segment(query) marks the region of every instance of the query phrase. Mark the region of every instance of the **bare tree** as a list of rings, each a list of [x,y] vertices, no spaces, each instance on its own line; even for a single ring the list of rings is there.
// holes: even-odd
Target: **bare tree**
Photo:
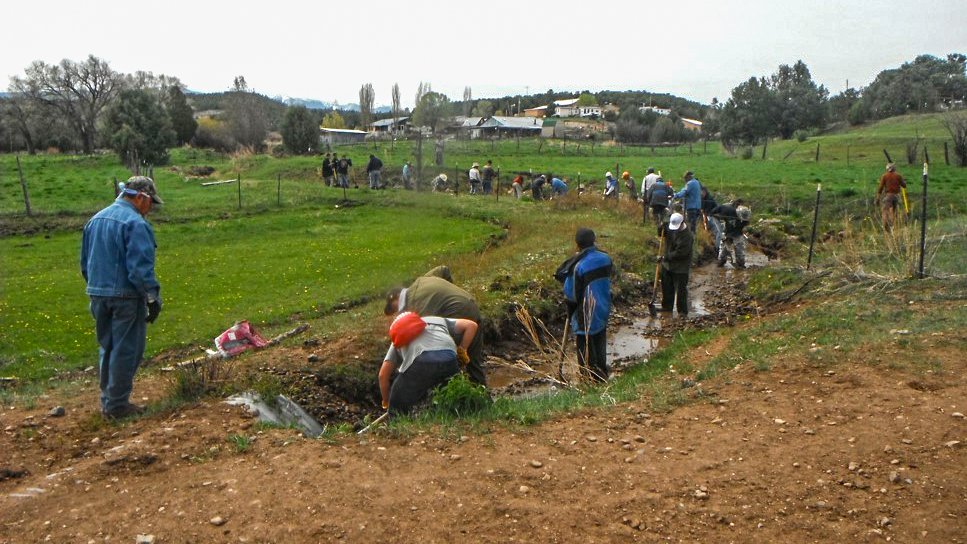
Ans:
[[[954,145],[954,153],[958,160],[959,167],[967,167],[967,113],[962,112],[945,114],[943,123],[950,133],[952,137]]]
[[[394,122],[394,130],[399,130],[399,125],[401,114],[400,91],[398,83],[394,83],[392,90],[392,114]]]
[[[365,129],[371,121],[375,99],[375,92],[372,83],[367,83],[362,85],[359,92],[359,102],[361,123]]]
[[[67,121],[80,138],[84,153],[93,153],[97,143],[97,128],[102,112],[115,98],[123,86],[123,78],[111,69],[106,61],[91,55],[84,61],[79,63],[64,58],[59,65],[51,65],[36,60],[25,71],[25,78],[12,77],[10,88],[12,92],[22,94],[29,100],[55,110]]]
[[[418,86],[418,88],[415,97],[414,108],[416,108],[420,103],[424,95],[432,91],[431,85],[429,82],[425,83],[421,81]]]
[[[464,117],[469,117],[472,111],[472,91],[470,86],[466,86],[463,93],[463,100],[462,109]]]

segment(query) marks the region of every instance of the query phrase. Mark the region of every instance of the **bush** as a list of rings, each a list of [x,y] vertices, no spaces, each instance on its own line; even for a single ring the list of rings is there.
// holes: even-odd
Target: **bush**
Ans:
[[[458,416],[464,416],[481,410],[490,405],[491,400],[484,386],[473,383],[463,374],[459,374],[447,383],[434,389],[431,396],[431,403],[435,411]]]
[[[801,129],[794,131],[794,137],[799,143],[804,142],[808,139],[809,135],[808,131]]]
[[[750,145],[750,147],[744,149],[741,154],[741,158],[744,160],[748,160],[752,158],[754,153],[754,149]]]
[[[236,141],[231,135],[230,130],[224,122],[211,118],[203,118],[198,120],[198,126],[192,141],[193,147],[199,147],[210,148],[218,151],[229,152],[236,150],[238,146]]]

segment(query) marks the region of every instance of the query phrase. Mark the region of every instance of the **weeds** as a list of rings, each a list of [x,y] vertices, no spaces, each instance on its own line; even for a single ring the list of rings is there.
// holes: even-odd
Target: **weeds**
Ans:
[[[228,436],[227,440],[233,447],[236,453],[244,453],[251,448],[253,441],[250,437],[238,434],[233,434]]]
[[[458,417],[465,416],[482,410],[490,405],[491,401],[485,387],[470,381],[462,372],[444,384],[434,389],[431,395],[431,404],[434,410],[446,414],[451,414]]]

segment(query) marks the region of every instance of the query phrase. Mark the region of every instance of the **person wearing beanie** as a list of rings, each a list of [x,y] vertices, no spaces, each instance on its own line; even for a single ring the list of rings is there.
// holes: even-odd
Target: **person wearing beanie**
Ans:
[[[607,325],[611,309],[611,276],[614,264],[608,254],[598,249],[595,244],[596,236],[592,229],[581,227],[575,234],[577,253],[562,264],[555,273],[555,278],[563,284],[563,289],[568,308],[568,320],[575,338],[579,364],[582,374],[593,381],[606,382],[609,375],[607,361]]]
[[[391,342],[379,371],[378,376],[383,408],[394,414],[407,413],[428,397],[431,390],[446,383],[460,372],[460,367],[469,361],[467,350],[477,334],[478,324],[470,319],[450,319],[438,317],[421,317],[413,312],[403,312],[392,321],[389,332]],[[393,374],[398,371],[397,379],[391,381]]]
[[[677,306],[679,317],[683,318],[687,317],[689,311],[688,298],[688,284],[694,240],[694,235],[686,223],[681,213],[672,213],[668,225],[663,225],[659,230],[664,230],[665,248],[661,261],[662,311],[671,312],[673,308]]]

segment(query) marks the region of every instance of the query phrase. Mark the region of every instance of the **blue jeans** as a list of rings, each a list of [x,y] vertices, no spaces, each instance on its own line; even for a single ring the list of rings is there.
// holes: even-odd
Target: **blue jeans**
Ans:
[[[144,354],[146,335],[146,304],[143,298],[126,298],[91,296],[90,310],[96,322],[96,335],[99,346],[99,367],[101,408],[103,412],[111,411],[127,404],[133,387],[133,379]]]
[[[715,242],[715,248],[717,252],[720,247],[722,235],[722,230],[720,222],[715,218],[710,216],[706,216],[707,221],[707,225],[711,233],[713,234]]]
[[[377,170],[378,171],[371,171],[368,176],[369,182],[369,189],[377,189],[381,188],[381,172]]]
[[[426,399],[434,388],[447,382],[461,371],[454,350],[435,350],[425,352],[418,356],[405,372],[398,374],[391,387],[389,398],[389,411],[395,414],[400,413],[409,413],[421,402]]]

